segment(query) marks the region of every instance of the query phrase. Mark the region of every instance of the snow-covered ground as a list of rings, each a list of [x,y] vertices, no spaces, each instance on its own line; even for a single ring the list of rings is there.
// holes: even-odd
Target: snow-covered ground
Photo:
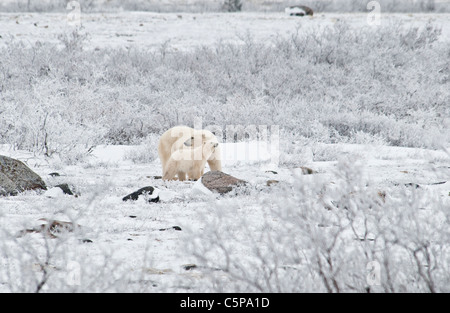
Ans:
[[[153,177],[161,174],[159,160],[146,164],[134,164],[125,158],[131,150],[143,148],[138,146],[98,146],[85,163],[69,167],[57,160],[33,155],[24,151],[12,151],[6,146],[1,146],[0,153],[22,160],[45,179],[49,187],[66,182],[78,193],[78,197],[65,195],[52,189],[44,193],[27,192],[16,197],[0,198],[2,233],[7,232],[12,236],[23,229],[39,225],[41,218],[75,221],[82,226],[80,232],[70,236],[57,246],[54,239],[46,239],[55,255],[47,260],[45,246],[37,248],[42,240],[42,234],[28,234],[7,244],[8,248],[1,256],[0,271],[0,291],[33,291],[34,285],[22,285],[20,275],[10,281],[5,273],[26,272],[23,268],[19,271],[6,264],[14,260],[14,256],[34,253],[13,250],[21,246],[36,245],[34,259],[24,262],[25,256],[20,261],[29,265],[29,269],[38,279],[42,273],[39,263],[51,267],[48,290],[58,288],[75,291],[87,290],[162,291],[205,291],[205,282],[209,277],[199,268],[187,272],[183,266],[196,263],[194,256],[186,248],[195,233],[207,232],[198,217],[212,209],[211,204],[226,205],[230,201],[238,201],[254,225],[262,224],[263,220],[258,211],[259,200],[244,194],[230,196],[204,195],[198,192],[194,182],[164,182]],[[330,150],[338,158],[359,163],[363,170],[364,181],[369,182],[372,189],[385,191],[388,196],[398,188],[403,189],[410,183],[420,185],[420,192],[435,194],[450,208],[450,158],[444,151],[440,151],[382,146],[336,144],[320,146]],[[239,178],[249,181],[253,187],[262,190],[257,193],[259,197],[280,197],[280,189],[266,188],[266,181],[274,179],[287,186],[292,186],[300,180],[302,184],[310,184],[316,180],[331,182],[339,180],[336,170],[337,161],[332,158],[328,161],[311,161],[306,165],[318,172],[311,175],[301,175],[301,169],[289,168],[273,168],[277,173],[266,171],[264,167],[270,163],[269,151],[262,151],[260,160],[250,155],[250,160],[242,159],[237,162],[229,157],[224,163],[224,171]],[[123,202],[122,197],[142,187],[152,185],[160,190],[161,203],[146,203],[142,198],[135,202]],[[234,148],[242,158],[246,150],[254,151],[257,144],[253,142],[248,144],[226,144],[228,152]],[[55,283],[58,279],[65,283],[74,274],[73,263],[78,280],[71,284]],[[126,277],[127,284],[117,287],[112,281]],[[47,174],[57,172],[62,176],[52,177]],[[83,243],[80,239],[90,239],[92,243]],[[107,273],[96,273],[102,267]],[[182,231],[176,230],[172,226],[179,226]],[[95,279],[104,279],[101,284]]]
[[[207,14],[179,13],[125,12],[121,13],[81,13],[81,23],[86,32],[90,34],[90,48],[103,47],[118,47],[129,48],[134,47],[154,49],[159,49],[166,44],[175,49],[184,50],[203,45],[210,45],[219,42],[241,42],[250,35],[257,42],[270,42],[280,37],[289,37],[299,28],[302,32],[328,26],[340,21],[345,21],[353,27],[367,26],[368,15],[364,13],[328,13],[318,14],[312,17],[292,17],[284,13],[211,13]],[[57,37],[63,30],[70,31],[73,27],[68,22],[66,13],[29,13],[25,14],[5,13],[0,13],[0,45],[7,44],[10,37],[19,39],[26,43],[43,42],[59,42]],[[394,25],[400,21],[412,26],[423,27],[430,21],[441,26],[443,32],[441,40],[450,40],[449,14],[396,14],[382,13],[381,18],[381,25]]]
[[[142,164],[142,159],[130,157],[148,149],[150,155],[155,155],[156,145],[124,146],[98,145],[86,159],[70,163],[54,154],[51,158],[0,145],[0,154],[19,159],[44,178],[49,188],[46,192],[26,192],[15,197],[0,197],[0,292],[27,291],[89,291],[329,291],[321,282],[337,278],[342,291],[365,291],[366,261],[376,259],[382,266],[382,287],[373,291],[450,291],[450,237],[449,233],[450,191],[450,156],[447,147],[438,150],[372,145],[314,143],[304,147],[301,156],[303,164],[316,172],[305,176],[300,169],[274,163],[269,145],[263,142],[239,143],[223,143],[223,171],[251,183],[245,190],[227,195],[204,194],[197,182],[165,182],[155,177],[162,175],[159,160]],[[236,43],[273,42],[278,38],[292,36],[297,31],[314,30],[344,20],[353,28],[367,26],[367,14],[317,14],[313,17],[297,18],[281,13],[257,13],[209,14],[124,12],[111,14],[81,14],[83,31],[90,36],[85,49],[125,48],[189,50],[202,45],[212,46],[219,41]],[[72,29],[64,13],[0,13],[0,46],[8,46],[12,37],[25,43],[46,42],[61,43],[57,36]],[[381,22],[392,26],[402,20],[408,26],[425,27],[429,21],[443,27],[439,41],[450,42],[449,14],[383,14]],[[30,233],[17,239],[16,233],[40,224],[42,218],[76,222],[81,228],[58,239],[43,238],[42,234]],[[123,197],[145,186],[155,186],[159,191],[160,203],[146,203],[143,198],[133,202],[122,202]],[[443,64],[436,93],[445,97],[446,69]],[[52,187],[64,183],[68,183],[78,197],[69,196]],[[331,249],[319,243],[338,237],[339,249]],[[316,268],[315,258],[328,262],[331,268]],[[295,275],[299,275],[300,281],[288,280]],[[281,254],[275,253],[280,246],[285,248]],[[278,276],[290,270],[284,280]],[[37,132],[42,124],[30,127]],[[268,180],[279,181],[267,187]],[[355,234],[362,245],[355,245]],[[332,235],[335,228],[344,232]],[[330,265],[341,262],[337,269]],[[56,171],[60,176],[49,176]],[[361,210],[352,211],[352,205]],[[85,102],[93,104],[91,97]]]

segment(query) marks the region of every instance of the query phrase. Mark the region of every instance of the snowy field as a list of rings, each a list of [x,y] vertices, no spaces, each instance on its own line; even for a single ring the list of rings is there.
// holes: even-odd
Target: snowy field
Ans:
[[[23,161],[46,181],[48,192],[26,192],[15,197],[0,197],[0,292],[260,292],[450,292],[450,49],[450,14],[382,14],[383,35],[371,41],[376,32],[366,22],[367,14],[325,14],[299,19],[278,13],[188,14],[124,13],[82,15],[82,30],[74,34],[65,14],[0,13],[0,153]],[[192,124],[195,116],[201,116],[205,124],[280,125],[279,163],[273,165],[268,141],[223,140],[223,172],[248,181],[250,185],[224,196],[205,194],[197,182],[161,181],[161,165],[156,156],[157,138],[163,131],[177,124]],[[16,233],[40,224],[42,218],[78,223],[80,228],[54,239],[35,232],[17,238]],[[147,185],[158,188],[161,202],[123,202],[121,198]],[[53,185],[68,183],[78,197],[65,195]],[[419,28],[398,39],[389,29],[403,30]],[[315,32],[327,38],[308,49]],[[358,63],[365,53],[369,57],[366,65]],[[354,49],[334,45],[342,40]],[[312,174],[303,173],[301,166],[315,170]],[[272,49],[282,52],[280,64]],[[385,46],[375,44],[385,37]],[[307,77],[292,83],[292,77]],[[422,29],[431,37],[421,38]],[[267,180],[279,181],[267,187]]]
[[[222,42],[242,43],[249,34],[258,42],[271,41],[280,37],[289,37],[298,27],[303,32],[309,29],[323,28],[334,24],[340,20],[346,20],[353,28],[367,25],[367,13],[320,13],[315,16],[302,19],[288,16],[284,13],[211,13],[205,14],[183,13],[123,12],[121,13],[102,13],[80,14],[80,21],[91,39],[87,48],[91,49],[107,47],[158,49],[163,45],[168,45],[174,49],[185,50],[204,45],[211,45]],[[8,13],[0,13],[0,34],[2,38],[0,45],[5,45],[11,37],[30,43],[41,41],[59,43],[57,38],[63,29],[69,31],[73,28],[67,21],[67,14],[59,13],[30,13],[26,14]],[[411,26],[423,27],[428,23],[435,23],[442,27],[443,32],[440,40],[450,41],[450,27],[448,21],[449,15],[432,13],[402,14],[382,13],[380,23],[387,25],[403,22]]]
[[[386,194],[385,202],[377,210],[388,209],[405,210],[402,221],[390,220],[392,228],[413,227],[403,234],[418,238],[402,238],[412,245],[419,244],[416,240],[428,240],[433,253],[437,283],[443,278],[443,285],[436,285],[437,291],[448,291],[448,226],[450,178],[449,156],[443,152],[420,149],[337,144],[324,147],[333,151],[340,161],[311,161],[307,165],[318,173],[304,176],[299,168],[271,168],[278,173],[267,172],[268,159],[243,161],[238,166],[232,161],[224,162],[224,171],[251,183],[251,189],[241,194],[227,196],[205,195],[191,182],[166,182],[152,177],[161,173],[159,161],[138,165],[124,159],[136,146],[105,146],[96,148],[88,162],[77,166],[65,166],[46,158],[2,147],[1,153],[23,160],[45,179],[49,187],[66,182],[81,195],[77,198],[63,194],[57,187],[42,194],[28,192],[20,196],[1,199],[2,241],[1,291],[32,292],[45,276],[48,280],[41,291],[98,291],[156,292],[177,291],[201,292],[218,291],[298,291],[323,290],[319,280],[313,276],[305,277],[299,273],[284,273],[287,267],[304,266],[313,270],[315,266],[307,256],[311,249],[309,241],[296,242],[295,235],[302,228],[290,230],[292,221],[284,216],[292,204],[282,197],[288,194],[312,196],[305,188],[317,193],[313,210],[307,206],[295,205],[290,208],[317,227],[334,227],[326,224],[334,221],[336,212],[324,210],[324,205],[345,195],[337,195],[335,190],[346,190],[349,186],[342,185],[342,168],[350,159],[354,168],[349,175],[359,175],[350,183],[352,192],[359,193],[354,200],[367,215],[367,221],[371,221],[372,215],[385,214],[391,219],[393,212],[371,212],[364,206],[374,200],[369,198],[381,191]],[[361,229],[360,238],[369,237],[367,242],[359,240],[344,221],[345,233],[338,238],[349,246],[339,248],[334,258],[345,278],[350,272],[361,279],[360,288],[366,287],[367,264],[371,261],[384,262],[379,256],[365,259],[363,251],[373,249],[375,240],[381,240],[385,234],[378,233],[360,220],[351,220],[352,226]],[[414,259],[398,260],[394,257],[381,254],[392,263],[394,291],[424,291],[416,274]],[[43,238],[41,234],[28,234],[21,238],[13,239],[19,230],[33,228],[41,223],[40,218],[77,222],[83,228],[56,239]],[[261,284],[260,279],[249,267],[247,277],[239,277],[246,261],[259,266],[261,271],[271,269],[277,271],[295,281],[273,281],[268,285]],[[141,199],[133,203],[123,202],[122,197],[149,184],[160,189],[161,202],[150,204]],[[197,245],[206,250],[214,250],[216,245],[225,245],[233,263],[228,270],[223,250],[206,261]],[[263,236],[267,235],[287,236],[280,242],[287,246],[280,247]],[[293,265],[289,249],[297,249],[302,256]],[[356,252],[362,253],[351,261],[356,268],[340,262]],[[269,264],[274,249],[283,249],[275,263]],[[319,195],[327,185],[332,187],[327,199],[320,199]],[[269,223],[273,229],[281,228],[285,230],[274,234],[262,228]],[[265,182],[272,179],[280,180],[279,187],[267,187]],[[382,286],[372,286],[372,291],[385,291]],[[54,172],[61,173],[61,177],[52,177],[47,174]],[[268,249],[262,257],[256,249]],[[365,291],[348,289],[343,285],[341,291]],[[197,267],[187,271],[185,267],[193,264]],[[249,229],[255,242],[249,242]],[[307,218],[308,214],[318,214],[315,218]],[[403,273],[402,266],[412,267]],[[173,225],[180,227],[181,231],[173,229]],[[84,244],[85,238],[93,241]]]

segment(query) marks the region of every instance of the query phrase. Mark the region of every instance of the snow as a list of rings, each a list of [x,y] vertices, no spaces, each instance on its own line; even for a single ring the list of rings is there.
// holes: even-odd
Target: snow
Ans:
[[[55,188],[51,188],[46,191],[45,190],[44,196],[48,197],[49,198],[56,198],[64,196],[64,194],[61,188],[57,187],[53,187]]]
[[[261,238],[243,238],[245,231],[259,235],[260,229],[293,231],[287,236],[275,238],[276,243],[295,238],[298,225],[288,225],[290,216],[274,215],[271,209],[282,207],[298,209],[295,216],[309,213],[298,203],[312,199],[289,198],[293,191],[313,189],[318,208],[314,217],[326,219],[319,228],[311,228],[327,239],[335,224],[333,211],[322,210],[324,206],[341,212],[350,211],[358,205],[350,196],[362,191],[372,193],[377,202],[377,193],[386,192],[386,198],[402,199],[418,210],[421,224],[430,229],[430,242],[442,244],[444,253],[437,268],[448,268],[448,235],[434,230],[448,228],[448,209],[450,205],[450,147],[434,150],[371,144],[326,144],[314,142],[294,156],[318,173],[306,175],[297,167],[279,163],[280,150],[264,140],[221,143],[223,171],[251,183],[248,191],[222,196],[211,192],[200,182],[163,181],[157,178],[162,172],[159,160],[135,164],[130,156],[141,154],[149,149],[156,150],[156,145],[97,145],[83,161],[67,164],[56,155],[49,157],[0,145],[0,154],[16,158],[24,162],[44,179],[49,189],[44,192],[27,191],[15,197],[0,197],[0,292],[15,291],[32,291],[42,274],[39,265],[49,266],[51,275],[43,291],[210,291],[208,283],[228,280],[224,271],[185,270],[182,265],[197,264],[206,253],[193,249],[200,240],[205,249],[219,243],[225,248],[232,247],[238,259],[254,265],[251,253],[255,250],[265,257],[272,247],[265,245],[248,248],[244,244]],[[312,17],[290,17],[283,13],[244,13],[220,14],[122,12],[81,14],[84,31],[91,35],[86,49],[113,47],[159,50],[169,43],[170,49],[187,50],[220,42],[243,43],[245,37],[250,36],[257,42],[272,42],[281,36],[289,37],[299,29],[305,31],[316,30],[345,19],[351,27],[358,28],[367,24],[367,13],[342,14],[334,13],[316,14]],[[63,31],[71,31],[64,13],[0,13],[0,46],[7,46],[12,37],[26,44],[36,42],[59,42],[57,36]],[[72,221],[82,226],[80,230],[59,239],[43,239],[41,234],[31,233],[17,239],[13,234],[37,225],[42,218]],[[404,22],[411,26],[423,27],[431,21],[441,26],[443,34],[439,40],[450,42],[449,14],[394,14],[382,13],[382,24]],[[161,202],[149,204],[145,199],[123,202],[123,197],[145,186],[154,186]],[[379,223],[394,224],[411,216],[386,212],[387,217]],[[65,183],[75,187],[79,197],[64,195],[56,185]],[[13,262],[26,266],[11,279],[8,275]],[[364,233],[364,216],[357,215],[354,227],[360,233]],[[224,259],[222,254],[214,252],[210,259],[213,269]],[[67,281],[74,268],[80,270],[81,281]],[[345,208],[338,207],[337,198],[350,198]],[[297,270],[301,263],[287,262],[281,266]],[[427,208],[436,203],[444,208],[436,214]],[[351,259],[353,247],[341,247]],[[312,291],[319,285],[314,281],[307,281]],[[266,185],[268,180],[280,181],[272,187]],[[410,242],[421,242],[419,232]],[[52,252],[52,258],[47,260],[47,248]],[[374,239],[374,232],[369,232],[367,238]],[[53,172],[61,173],[56,177],[49,176]],[[259,266],[248,266],[256,271]]]
[[[201,180],[202,179],[198,179],[194,184],[191,192],[194,197],[197,196],[212,195],[213,193],[213,192],[204,186]]]
[[[251,36],[257,42],[271,42],[280,37],[289,37],[300,27],[302,31],[315,30],[332,25],[340,20],[344,20],[352,27],[358,28],[367,25],[367,13],[325,13],[301,18],[280,13],[211,13],[207,14],[185,13],[120,12],[122,13],[82,13],[81,18],[83,27],[86,32],[90,34],[90,42],[87,48],[94,49],[98,47],[120,47],[128,49],[134,47],[153,49],[159,49],[169,42],[171,49],[186,50],[205,45],[210,45],[220,42],[242,43],[244,38]],[[6,45],[11,37],[27,43],[33,43],[37,41],[58,43],[57,36],[63,31],[71,32],[73,28],[67,23],[67,15],[63,13],[28,13],[19,15],[14,13],[0,13],[0,33],[2,37],[0,45]],[[394,24],[402,21],[412,26],[423,27],[430,21],[442,26],[442,40],[450,40],[449,14],[397,14],[383,13],[381,17],[381,24]]]
[[[91,156],[100,162],[115,163],[124,162],[126,155],[135,147],[125,146],[113,146],[115,145],[108,146],[104,145],[100,145],[93,149]],[[132,164],[129,161],[128,164]]]
[[[65,175],[58,177],[48,176],[59,162],[50,158],[32,156],[27,151],[12,151],[2,145],[0,154],[33,159],[32,169],[45,178],[49,187],[58,183],[69,182],[77,187],[81,194],[78,198],[63,195],[55,188],[51,188],[42,195],[37,192],[26,192],[16,197],[0,198],[2,227],[13,233],[36,224],[40,218],[57,219],[65,221],[74,220],[82,226],[82,231],[74,237],[90,239],[93,243],[81,243],[69,237],[70,251],[79,254],[73,259],[84,266],[88,263],[100,266],[103,255],[107,255],[108,264],[146,277],[159,287],[144,287],[151,291],[166,290],[182,290],[178,281],[193,280],[198,287],[206,277],[195,272],[186,272],[182,265],[195,263],[195,259],[186,252],[187,233],[202,231],[198,218],[200,212],[212,210],[211,204],[216,203],[223,209],[232,198],[219,196],[205,190],[201,182],[165,182],[152,177],[161,173],[159,161],[146,164],[132,165],[122,157],[131,149],[139,149],[139,146],[99,146],[93,151],[91,159],[83,164],[58,168]],[[365,179],[375,187],[390,190],[399,184],[416,183],[427,189],[437,193],[449,205],[450,177],[449,156],[443,151],[367,145],[336,144],[326,146],[340,152],[341,157],[350,160],[355,164],[364,168]],[[279,167],[277,174],[260,170],[261,161],[271,162],[264,151],[257,163],[251,158],[225,161],[223,171],[249,181],[258,188],[264,188],[266,180],[276,179],[289,185],[296,181],[306,184],[318,179],[332,183],[340,179],[336,174],[337,161],[312,162],[308,165],[319,173],[311,175],[301,175],[294,169]],[[161,199],[159,203],[148,203],[142,200],[127,202],[120,200],[127,194],[147,185],[156,186]],[[262,216],[252,213],[254,204],[244,195],[237,195],[237,200],[248,209],[254,225],[263,223]],[[246,143],[226,143],[227,156],[232,147],[241,156],[245,156],[245,148],[263,146],[256,142]],[[22,240],[39,240],[41,234],[27,234]],[[0,282],[0,291],[8,291],[7,284]],[[331,199],[324,199],[325,203],[332,204]],[[174,230],[173,226],[181,227],[181,231]],[[133,290],[132,283],[125,290]],[[82,276],[89,282],[91,277]],[[136,288],[145,288],[137,283]],[[432,185],[445,180],[443,184]],[[104,164],[97,168],[94,164]]]

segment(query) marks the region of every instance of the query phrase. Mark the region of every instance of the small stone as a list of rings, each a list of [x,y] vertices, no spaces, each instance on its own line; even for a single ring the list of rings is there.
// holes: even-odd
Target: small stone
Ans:
[[[305,175],[316,174],[317,172],[310,168],[306,167],[300,167],[301,171],[302,169],[302,174]]]
[[[164,231],[173,229],[177,231],[182,231],[181,227],[177,226],[173,226],[169,228],[163,228],[158,230],[160,231]]]
[[[61,184],[56,186],[54,186],[60,188],[63,192],[65,194],[70,195],[74,195],[70,188],[68,184]]]
[[[198,266],[195,264],[184,264],[186,265],[182,265],[182,267],[184,270],[189,271],[197,268]]]
[[[279,181],[277,180],[268,180],[266,183],[267,186],[271,186],[271,185],[279,183]]]

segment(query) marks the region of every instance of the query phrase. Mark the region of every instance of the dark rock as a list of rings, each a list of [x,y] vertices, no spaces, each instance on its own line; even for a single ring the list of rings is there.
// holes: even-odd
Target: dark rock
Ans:
[[[301,170],[303,175],[305,175],[316,174],[317,172],[310,168],[306,167],[300,167]]]
[[[201,179],[202,184],[207,188],[212,191],[219,192],[217,193],[223,194],[232,191],[234,187],[242,186],[247,184],[247,182],[224,173],[220,171],[211,171],[204,174]]]
[[[177,226],[173,226],[169,228],[163,228],[158,230],[160,231],[164,231],[173,229],[177,231],[182,231],[181,227]]]
[[[61,184],[56,186],[54,186],[60,188],[63,192],[65,194],[70,195],[74,195],[74,194],[71,190],[68,184]]]
[[[82,243],[93,243],[93,241],[89,239],[80,239],[79,241]]]
[[[198,266],[195,264],[186,264],[182,266],[183,269],[187,271],[189,271],[197,268]]]
[[[269,171],[264,171],[267,173],[278,174],[276,171],[268,170]]]
[[[49,173],[48,175],[54,177],[60,177],[61,175],[60,174],[56,172],[51,172],[53,173]]]
[[[147,178],[154,179],[162,179],[162,176],[155,175],[157,176],[146,176]]]
[[[22,162],[5,156],[0,156],[0,196],[6,196],[15,195],[26,190],[47,190],[46,186],[42,178],[30,169]]]
[[[412,187],[416,189],[420,188],[422,187],[418,184],[414,183],[408,183],[404,185],[406,186],[404,187]]]
[[[151,186],[147,186],[147,187],[142,188],[126,196],[121,200],[126,201],[132,200],[135,201],[141,196],[145,196],[148,197],[148,202],[159,202],[159,197],[158,195],[154,195],[155,192],[155,188]]]

